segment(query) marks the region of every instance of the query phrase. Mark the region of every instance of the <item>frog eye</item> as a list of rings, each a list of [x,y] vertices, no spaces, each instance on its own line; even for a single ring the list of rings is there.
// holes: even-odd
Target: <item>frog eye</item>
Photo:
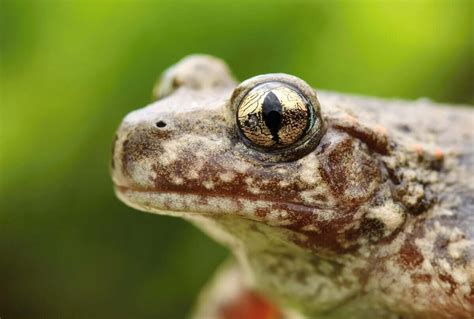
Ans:
[[[243,82],[234,92],[233,101],[236,117],[237,128],[243,140],[255,148],[267,150],[282,150],[305,142],[316,131],[321,131],[322,123],[319,112],[319,103],[313,90],[303,81],[292,76],[281,74],[259,76]]]

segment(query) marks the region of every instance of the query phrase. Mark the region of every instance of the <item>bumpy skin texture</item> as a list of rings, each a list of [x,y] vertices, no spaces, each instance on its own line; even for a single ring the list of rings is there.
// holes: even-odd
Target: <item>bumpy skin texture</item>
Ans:
[[[283,154],[281,158],[269,157],[243,143],[236,128],[234,107],[231,100],[236,84],[224,63],[210,56],[190,56],[168,70],[156,90],[158,100],[150,105],[127,115],[117,132],[113,156],[112,173],[118,197],[129,205],[143,211],[186,218],[232,250],[237,260],[241,279],[239,285],[253,289],[279,307],[282,316],[304,318],[471,318],[474,314],[474,115],[473,109],[436,104],[425,100],[411,102],[363,97],[317,91],[325,131],[319,141],[304,151]],[[212,317],[225,318],[219,311],[226,301],[209,298],[198,311]]]

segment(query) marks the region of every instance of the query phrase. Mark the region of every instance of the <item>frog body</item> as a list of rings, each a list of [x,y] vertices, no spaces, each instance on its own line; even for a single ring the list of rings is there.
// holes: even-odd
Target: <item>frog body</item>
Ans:
[[[235,261],[227,264],[203,293],[196,310],[195,318],[233,319],[237,316],[275,318],[450,318],[472,318],[474,314],[474,111],[466,107],[447,107],[423,99],[416,101],[388,100],[315,90],[298,78],[283,74],[272,74],[255,77],[238,84],[223,61],[209,56],[193,54],[166,71],[155,90],[156,102],[126,116],[118,130],[113,152],[112,173],[117,196],[127,204],[142,211],[181,217],[191,222],[232,251]],[[248,313],[236,315],[235,309],[248,309]]]

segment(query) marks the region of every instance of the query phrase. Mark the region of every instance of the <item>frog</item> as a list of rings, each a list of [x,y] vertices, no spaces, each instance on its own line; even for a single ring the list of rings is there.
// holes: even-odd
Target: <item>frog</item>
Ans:
[[[229,249],[232,255],[219,269],[198,297],[192,318],[201,319],[396,318],[474,318],[474,111],[470,106],[439,104],[424,98],[413,101],[362,96],[315,89],[298,77],[282,73],[258,75],[239,83],[223,60],[209,55],[195,54],[186,57],[166,70],[153,90],[153,103],[126,115],[117,131],[113,145],[111,171],[115,192],[120,200],[139,211],[183,218]]]

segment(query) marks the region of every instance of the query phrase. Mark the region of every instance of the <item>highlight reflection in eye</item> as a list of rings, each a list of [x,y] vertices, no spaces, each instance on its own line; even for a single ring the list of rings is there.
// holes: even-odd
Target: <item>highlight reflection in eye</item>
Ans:
[[[309,129],[313,123],[313,109],[308,99],[301,94],[296,88],[281,82],[269,82],[258,85],[250,90],[242,100],[237,109],[237,124],[243,136],[256,146],[266,148],[282,148],[290,146],[302,138]]]

